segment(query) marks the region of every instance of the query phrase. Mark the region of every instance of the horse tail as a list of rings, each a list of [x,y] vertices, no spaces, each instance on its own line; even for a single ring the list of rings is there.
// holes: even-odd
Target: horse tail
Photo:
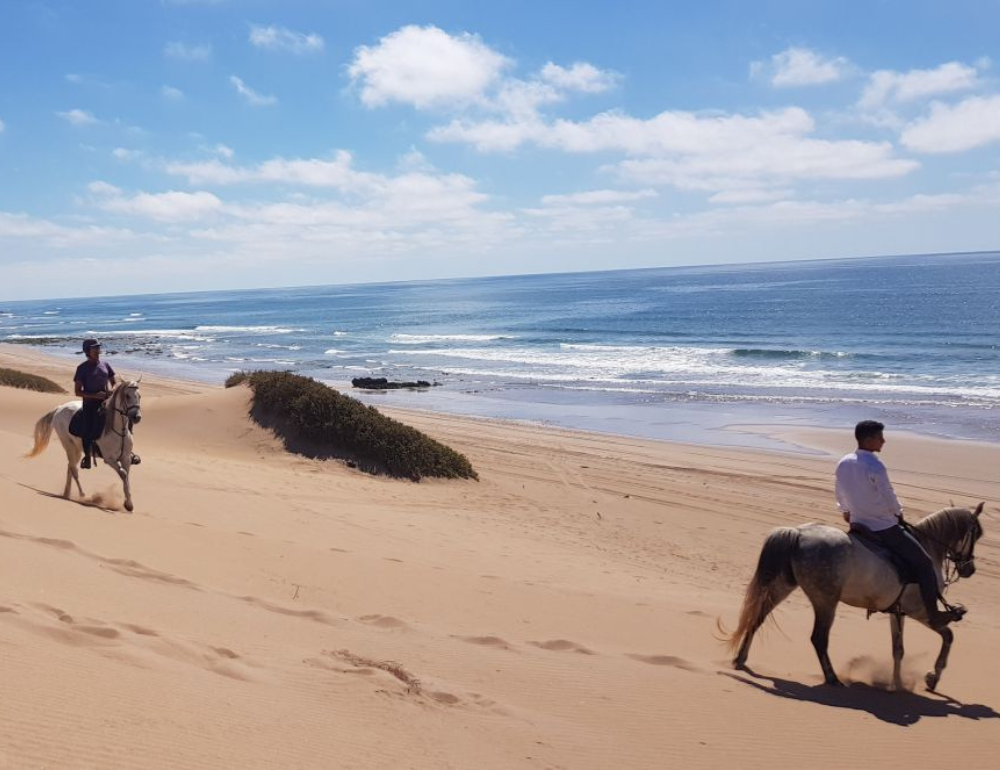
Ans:
[[[27,458],[34,458],[43,452],[49,444],[53,427],[53,420],[56,410],[54,409],[36,421],[34,429],[34,448],[24,456]]]
[[[772,531],[763,545],[756,570],[747,588],[737,628],[727,640],[732,650],[741,647],[745,638],[755,633],[775,607],[798,585],[792,569],[792,557],[798,547],[800,535],[799,530],[783,526]]]

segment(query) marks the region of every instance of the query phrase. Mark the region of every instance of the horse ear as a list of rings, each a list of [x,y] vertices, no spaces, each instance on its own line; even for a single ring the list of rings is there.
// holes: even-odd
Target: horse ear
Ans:
[[[982,512],[984,508],[984,502],[980,502],[973,512],[973,515],[978,518]]]
[[[140,382],[141,384],[142,376],[143,376],[141,373],[136,381],[137,386]]]

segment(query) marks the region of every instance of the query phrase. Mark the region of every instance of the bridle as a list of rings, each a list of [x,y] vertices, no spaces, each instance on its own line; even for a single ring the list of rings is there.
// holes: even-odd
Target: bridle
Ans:
[[[982,528],[978,521],[974,518],[972,527],[968,528],[956,547],[925,532],[917,531],[908,523],[903,524],[915,535],[935,543],[940,548],[944,558],[944,585],[948,587],[964,577],[969,577],[974,569],[975,558],[974,553],[976,542],[982,534]]]
[[[133,425],[141,420],[139,401],[123,409],[118,402],[125,400],[125,392],[129,390],[138,391],[138,382],[124,384],[113,393],[109,410],[123,417],[122,431],[118,431],[114,425],[114,419],[110,422],[107,429],[120,438],[120,447],[118,455],[119,463],[125,452],[125,439],[127,434],[131,432]]]

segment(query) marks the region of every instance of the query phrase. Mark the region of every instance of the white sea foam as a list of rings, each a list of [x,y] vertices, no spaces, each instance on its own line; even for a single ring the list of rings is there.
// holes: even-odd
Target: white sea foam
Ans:
[[[215,338],[194,334],[192,330],[176,329],[115,329],[111,330],[89,330],[84,333],[98,337],[107,337],[112,338],[119,337],[142,336],[157,337],[173,339],[207,342],[214,342]]]
[[[977,377],[975,385],[962,378],[902,374],[877,370],[835,370],[815,367],[817,360],[809,356],[757,360],[733,358],[729,348],[632,346],[564,344],[557,348],[454,348],[448,349],[410,348],[389,350],[389,355],[442,359],[433,366],[443,368],[452,374],[555,383],[604,383],[607,389],[642,385],[681,389],[767,391],[778,394],[824,391],[865,394],[892,394],[902,399],[958,399],[988,402],[1000,401],[1000,376],[988,375]]]
[[[307,331],[303,329],[289,328],[277,326],[269,326],[265,325],[257,326],[200,325],[195,327],[195,331],[200,331],[212,333],[255,333],[278,334],[286,334]]]
[[[486,342],[504,339],[512,339],[516,337],[505,335],[446,334],[429,334],[425,335],[405,334],[394,334],[390,336],[391,341],[401,344],[430,344],[444,342]]]

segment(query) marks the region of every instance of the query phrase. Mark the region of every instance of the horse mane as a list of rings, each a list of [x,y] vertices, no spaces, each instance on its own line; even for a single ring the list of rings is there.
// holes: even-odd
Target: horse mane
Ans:
[[[964,508],[950,507],[930,514],[922,519],[913,526],[917,531],[940,543],[954,543],[962,539],[973,528],[979,523],[971,510]]]

